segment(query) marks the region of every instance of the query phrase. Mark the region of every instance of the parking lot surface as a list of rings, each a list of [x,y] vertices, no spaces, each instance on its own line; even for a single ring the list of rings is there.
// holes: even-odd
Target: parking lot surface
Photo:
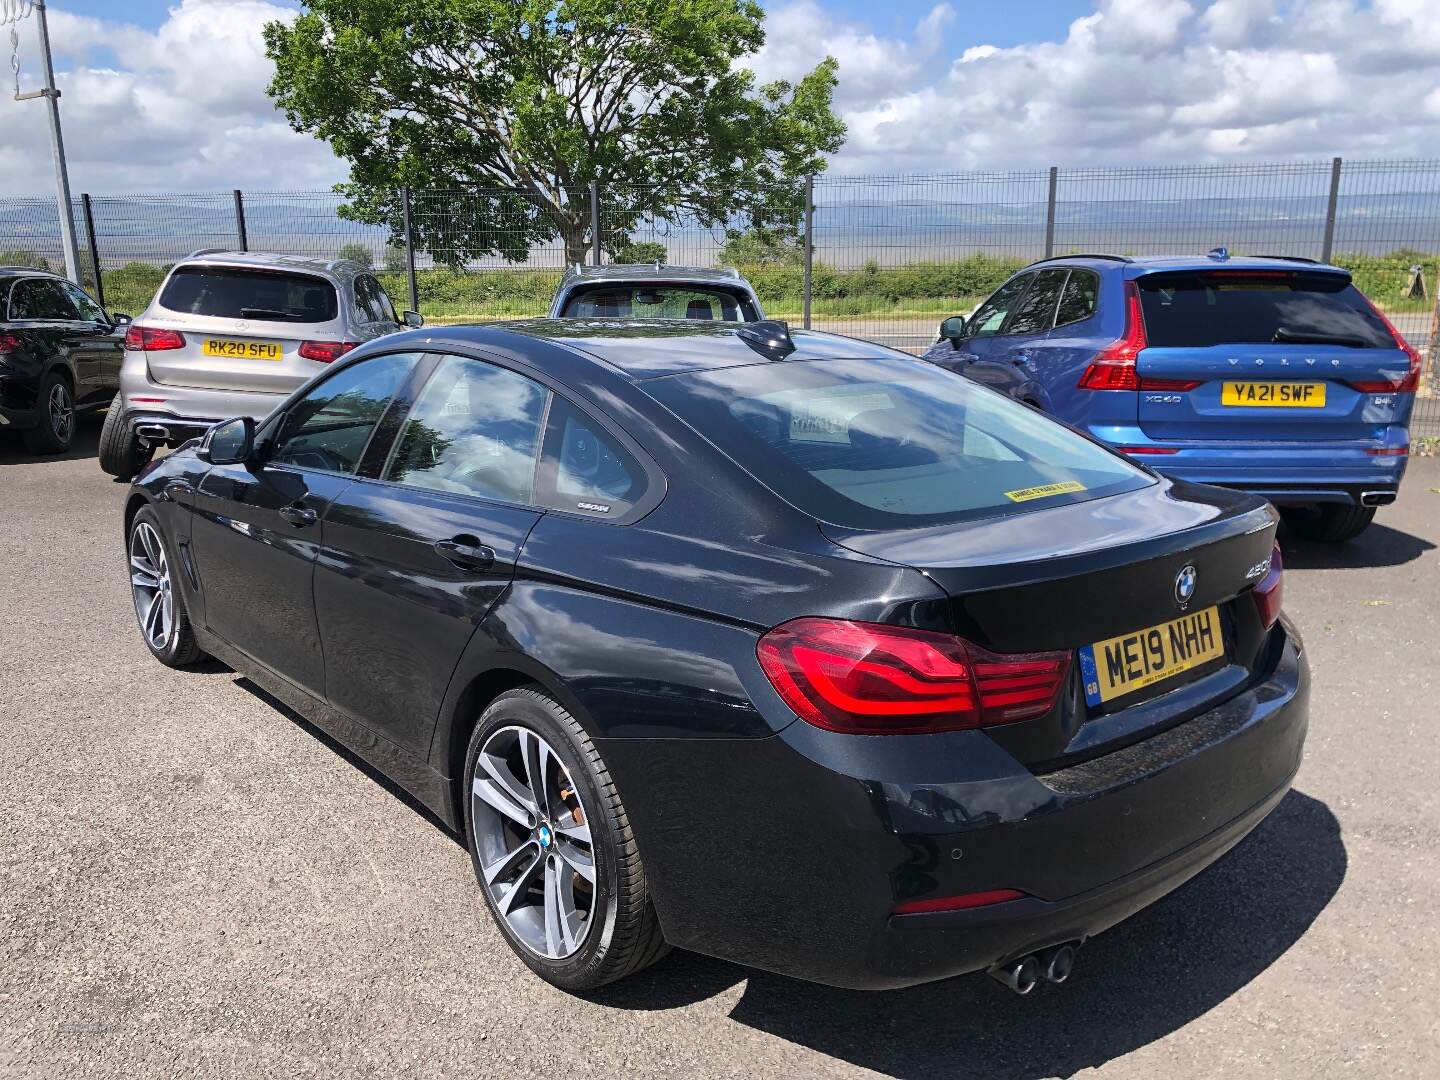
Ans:
[[[1214,868],[1083,949],[1072,984],[1019,998],[983,976],[877,995],[825,989],[683,953],[586,999],[562,994],[530,975],[493,930],[461,844],[336,746],[226,667],[176,673],[154,663],[137,637],[124,568],[119,518],[124,488],[101,474],[94,459],[97,420],[66,459],[33,460],[12,439],[0,439],[0,556],[7,604],[0,644],[0,1076],[379,1075],[1051,1077],[1097,1069],[1108,1076],[1440,1076],[1440,1017],[1431,987],[1440,963],[1440,713],[1440,460],[1414,460],[1401,497],[1357,543],[1332,549],[1286,540],[1286,607],[1305,633],[1314,673],[1310,744],[1295,790],[1251,837]]]

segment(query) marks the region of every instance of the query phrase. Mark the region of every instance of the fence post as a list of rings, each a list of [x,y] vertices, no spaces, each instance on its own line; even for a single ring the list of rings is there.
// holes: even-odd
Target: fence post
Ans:
[[[90,196],[82,192],[81,199],[82,210],[88,248],[93,271],[95,298],[102,310],[106,310],[100,262]]]
[[[602,247],[599,186],[598,181],[591,181],[589,185],[589,190],[592,242],[592,264],[598,267],[602,264]]]
[[[233,193],[237,237],[240,251],[248,251],[248,240],[242,191],[234,188]]]
[[[1332,162],[1332,166],[1324,234],[1322,242],[1321,261],[1327,263],[1331,261],[1333,249],[1342,161],[1341,157],[1335,157]]]
[[[803,194],[804,203],[803,212],[803,327],[807,330],[811,329],[813,285],[813,223],[814,211],[813,188],[813,176],[805,176]]]
[[[1054,256],[1054,243],[1057,195],[1058,167],[1052,166],[1049,170],[1044,256],[1047,260]]]
[[[405,185],[401,190],[402,225],[403,229],[410,304],[410,310],[418,312],[419,307],[414,238],[412,224],[411,199],[411,189]]]

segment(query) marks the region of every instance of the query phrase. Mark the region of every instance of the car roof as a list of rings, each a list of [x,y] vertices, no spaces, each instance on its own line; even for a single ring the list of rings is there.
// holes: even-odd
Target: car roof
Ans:
[[[1057,256],[1030,264],[1023,269],[1028,270],[1049,266],[1084,265],[1089,268],[1119,270],[1127,277],[1137,277],[1147,273],[1162,271],[1208,270],[1226,269],[1239,270],[1290,268],[1348,274],[1343,268],[1301,257],[1278,255],[1235,255],[1222,258],[1208,255],[1174,256],[1131,256],[1108,254],[1076,254]]]
[[[445,326],[416,331],[389,340],[397,344],[403,338],[430,343],[478,347],[493,346],[525,356],[535,342],[561,346],[587,356],[631,380],[638,381],[693,371],[713,370],[769,362],[773,359],[738,335],[741,330],[763,324],[707,323],[699,320],[621,319],[565,319],[519,320],[478,325]],[[849,358],[896,357],[914,362],[914,357],[859,339],[812,331],[793,330],[788,334],[796,349],[785,357],[784,362]]]
[[[330,259],[251,251],[230,251],[205,249],[194,253],[178,262],[177,266],[205,265],[288,269],[323,275],[351,274],[366,272],[366,268],[357,262],[344,259]]]
[[[54,278],[62,278],[63,276],[54,271],[26,266],[18,265],[5,265],[0,267],[0,276],[42,276]]]
[[[568,286],[584,282],[599,282],[636,280],[651,281],[677,281],[734,285],[746,283],[736,268],[679,266],[651,263],[637,264],[614,264],[602,266],[590,266],[578,265],[567,268],[563,283]]]

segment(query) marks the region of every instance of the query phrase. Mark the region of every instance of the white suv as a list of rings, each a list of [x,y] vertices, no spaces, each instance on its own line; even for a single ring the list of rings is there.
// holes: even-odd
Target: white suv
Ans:
[[[147,462],[157,444],[174,446],[204,433],[215,422],[239,416],[263,419],[294,390],[358,344],[423,322],[416,312],[399,314],[378,279],[361,264],[347,260],[325,260],[259,253],[204,250],[196,252],[172,268],[150,305],[127,329],[119,395],[112,404],[100,437],[99,460],[104,472],[128,480]]]

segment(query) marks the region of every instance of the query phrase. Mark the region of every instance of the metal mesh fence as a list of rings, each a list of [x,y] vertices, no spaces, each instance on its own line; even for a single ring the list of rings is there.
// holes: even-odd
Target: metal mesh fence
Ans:
[[[242,247],[285,254],[358,259],[373,267],[400,306],[409,306],[412,256],[418,308],[432,323],[543,315],[568,262],[662,260],[674,265],[735,265],[753,282],[769,315],[800,323],[809,309],[810,325],[918,353],[931,341],[940,318],[968,311],[1018,267],[1050,253],[1197,254],[1221,245],[1238,254],[1277,254],[1329,259],[1352,270],[1357,283],[1425,356],[1426,372],[1416,410],[1416,432],[1440,433],[1437,296],[1440,285],[1440,160],[1065,169],[920,175],[817,177],[810,192],[811,274],[805,275],[806,195],[800,185],[758,222],[742,215],[714,223],[666,208],[651,189],[614,186],[570,192],[548,205],[506,190],[429,190],[410,193],[408,211],[400,191],[355,204],[332,192],[234,192],[94,197],[91,208],[107,307],[133,313],[145,307],[168,266],[198,247]],[[57,212],[52,198],[0,198],[0,261],[63,267]],[[75,219],[87,279],[91,260],[79,199]]]

